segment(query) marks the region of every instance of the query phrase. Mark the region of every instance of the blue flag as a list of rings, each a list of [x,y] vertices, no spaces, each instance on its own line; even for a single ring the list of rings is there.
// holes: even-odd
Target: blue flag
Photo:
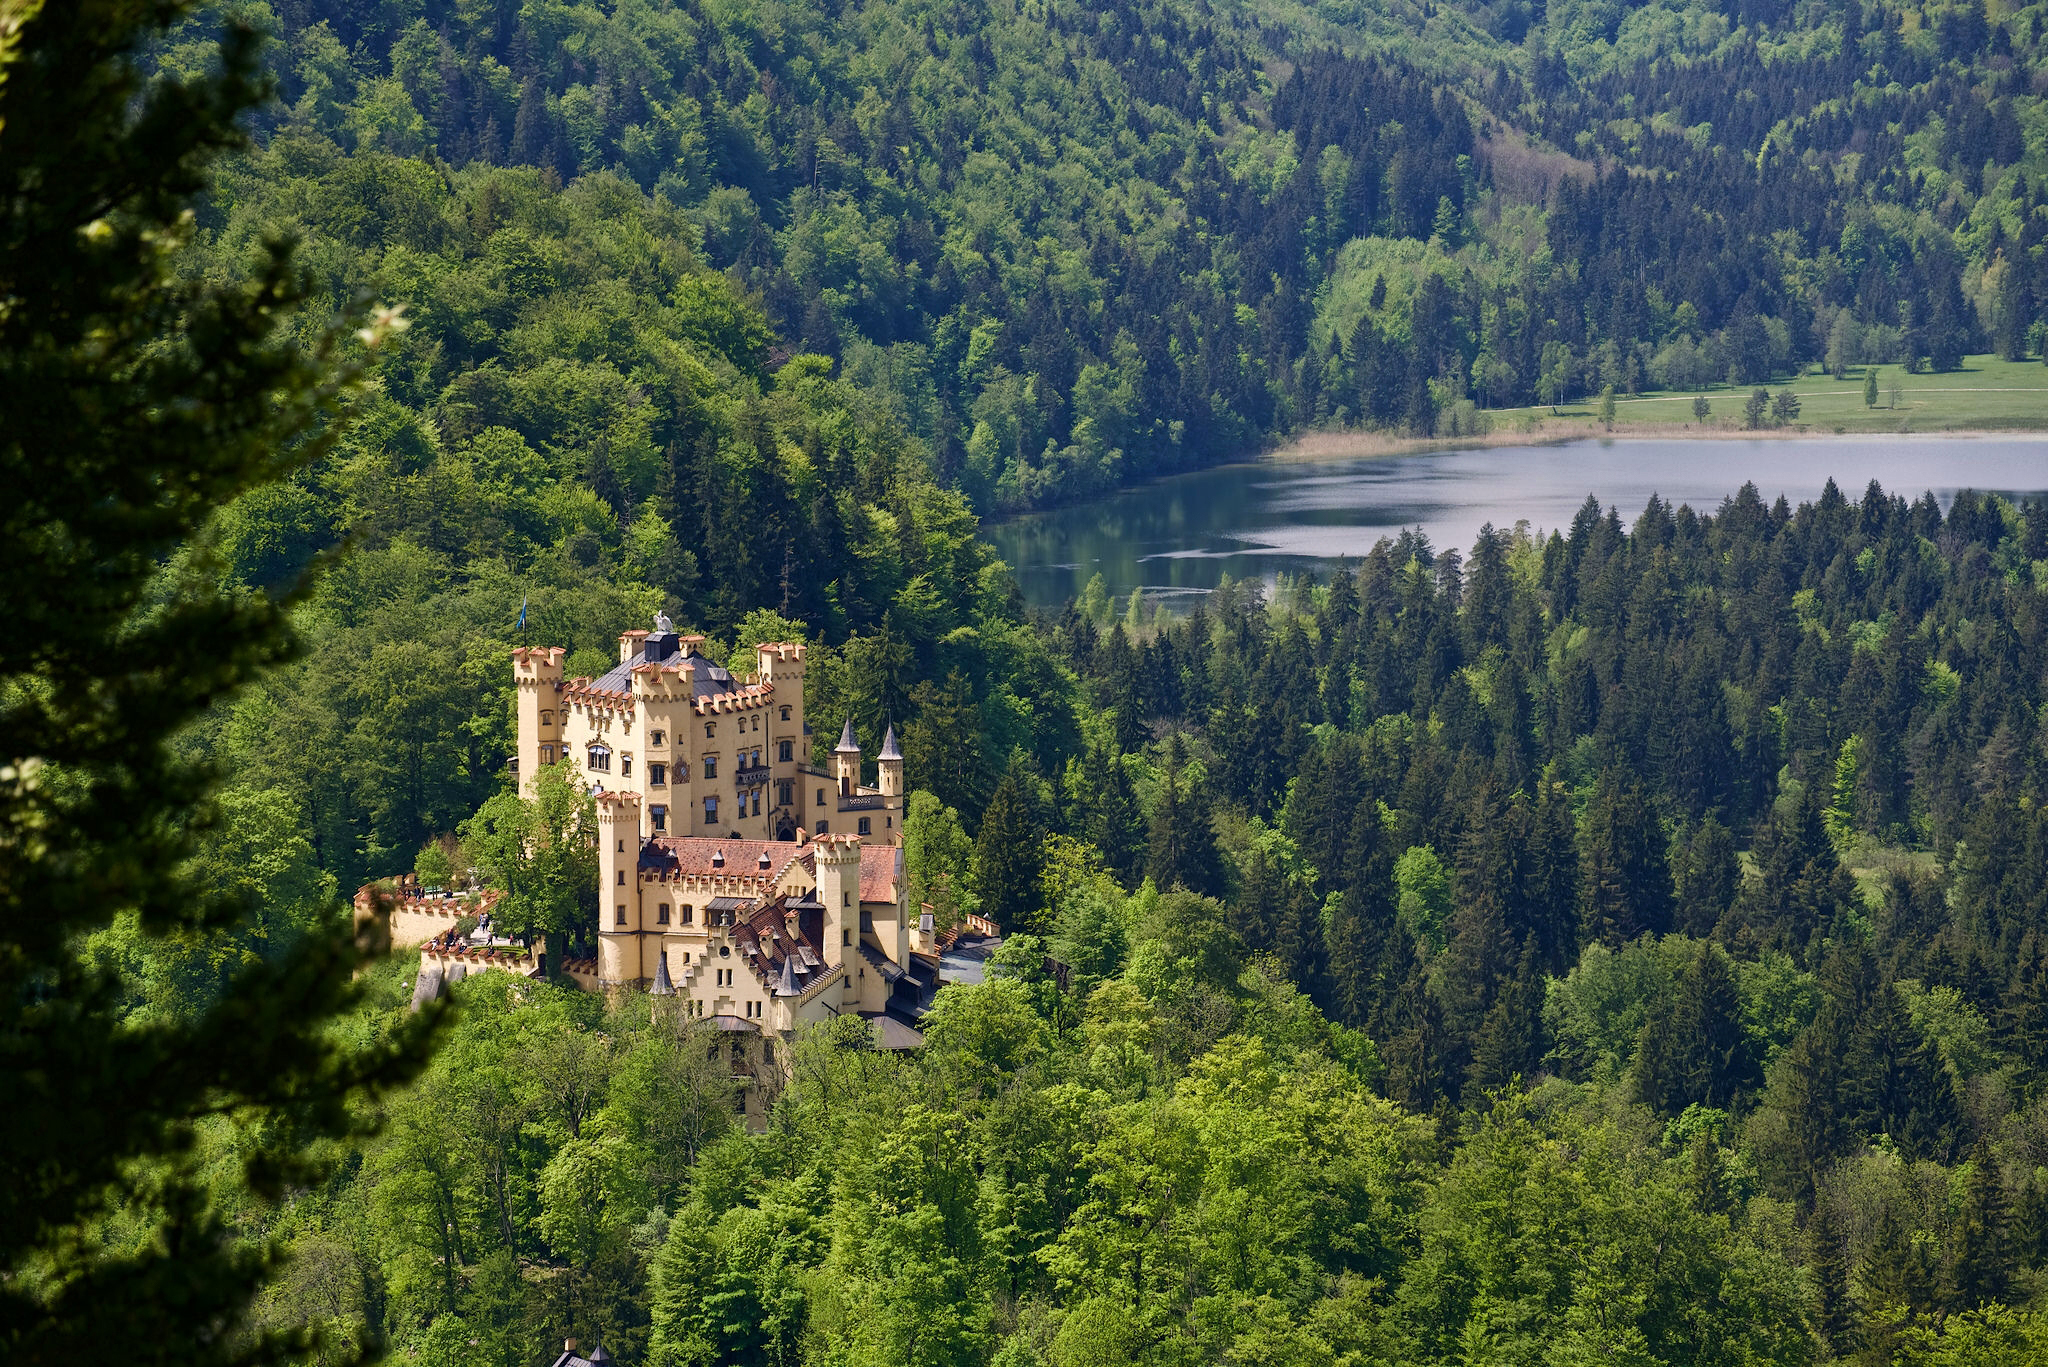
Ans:
[[[528,602],[527,597],[523,594],[522,601],[522,607],[516,624],[517,628],[523,631],[526,627],[526,623]]]

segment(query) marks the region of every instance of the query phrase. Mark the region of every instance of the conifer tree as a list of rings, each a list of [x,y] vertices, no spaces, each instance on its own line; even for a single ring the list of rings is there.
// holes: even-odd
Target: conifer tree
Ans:
[[[1606,768],[1587,810],[1581,834],[1581,921],[1584,937],[1616,947],[1647,933],[1662,933],[1670,927],[1671,883],[1661,823],[1640,786],[1619,776],[1615,765]]]
[[[1954,1255],[1949,1278],[1952,1305],[1964,1309],[2007,1298],[2012,1268],[2009,1209],[1996,1158],[1989,1145],[1980,1140],[1971,1154],[1969,1179],[1953,1240]]]
[[[1665,1115],[1677,1115],[1692,1103],[1728,1111],[1761,1081],[1753,1049],[1742,1020],[1740,999],[1725,954],[1714,944],[1702,942],[1679,982],[1677,996],[1668,1011],[1653,1012],[1647,1022],[1633,1070],[1639,1097]]]
[[[983,912],[1008,931],[1036,931],[1046,928],[1038,925],[1042,911],[1040,884],[1044,866],[1045,823],[1040,813],[1038,780],[1028,757],[1018,750],[1013,756],[985,811],[977,836],[974,869],[975,890]]]
[[[2042,954],[2032,936],[2023,945],[2019,964],[2004,995],[1998,1018],[2002,1043],[2018,1066],[2016,1080],[2024,1095],[2038,1095],[2048,1077],[2048,954]]]
[[[1824,1200],[1818,1202],[1805,1232],[1809,1268],[1814,1294],[1813,1323],[1829,1358],[1845,1358],[1854,1348],[1855,1308],[1850,1298],[1848,1257],[1841,1223],[1831,1202]]]
[[[1355,815],[1341,876],[1342,890],[1334,901],[1325,930],[1324,960],[1327,977],[1327,1008],[1336,1019],[1354,1028],[1374,1030],[1413,963],[1413,951],[1400,925],[1389,845],[1372,806],[1361,806]]]
[[[1553,768],[1540,780],[1532,816],[1533,830],[1522,868],[1522,901],[1528,921],[1527,931],[1538,947],[1539,966],[1547,973],[1562,974],[1577,960],[1579,947],[1578,904],[1580,870],[1571,790],[1557,778]]]
[[[1185,753],[1177,732],[1170,738],[1157,802],[1151,820],[1147,867],[1148,875],[1161,890],[1183,889],[1203,895],[1216,895],[1222,891],[1223,875],[1206,795],[1199,783],[1186,783],[1183,778]]]
[[[1703,938],[1713,933],[1734,899],[1739,883],[1740,868],[1733,833],[1711,816],[1699,824],[1676,857],[1674,878],[1676,901],[1674,929],[1689,936]]]
[[[1121,754],[1098,749],[1092,752],[1086,771],[1089,785],[1089,836],[1103,854],[1105,864],[1126,884],[1135,883],[1142,869],[1146,850],[1147,831],[1144,815]]]
[[[1455,1061],[1441,1009],[1428,987],[1425,975],[1418,964],[1397,990],[1374,1037],[1379,1040],[1386,1069],[1387,1095],[1415,1113],[1428,1112],[1449,1095]]]
[[[1485,1090],[1503,1087],[1515,1079],[1532,1080],[1545,1054],[1542,1014],[1545,988],[1533,941],[1526,942],[1514,975],[1501,986],[1474,1038],[1464,1084],[1466,1096]]]
[[[1884,1131],[1908,1158],[1946,1162],[1953,1158],[1962,1117],[1947,1069],[1930,1042],[1908,1016],[1894,984],[1886,980],[1872,996],[1854,1035],[1851,1065],[1858,1116],[1866,1129]]]
[[[130,915],[151,947],[204,938],[234,924],[247,908],[203,884],[189,862],[196,836],[213,818],[211,775],[178,741],[208,709],[296,648],[284,599],[225,591],[202,528],[232,498],[280,479],[315,454],[307,434],[338,394],[337,329],[309,328],[310,348],[282,327],[307,298],[288,243],[272,241],[232,284],[180,271],[188,203],[205,188],[208,162],[242,141],[237,122],[263,98],[257,35],[229,20],[211,73],[143,80],[137,55],[191,6],[78,0],[0,6],[0,534],[8,577],[0,618],[0,934],[0,1354],[17,1363],[260,1363],[308,1351],[302,1333],[248,1333],[244,1311],[277,1264],[275,1250],[230,1224],[228,1214],[321,1176],[315,1145],[361,1127],[349,1098],[365,1085],[399,1080],[417,1062],[431,1012],[372,1040],[351,1042],[329,1026],[356,999],[351,977],[362,950],[341,907],[296,949],[225,974],[210,1002],[185,1018],[131,1016],[120,976],[85,950],[88,935]]]

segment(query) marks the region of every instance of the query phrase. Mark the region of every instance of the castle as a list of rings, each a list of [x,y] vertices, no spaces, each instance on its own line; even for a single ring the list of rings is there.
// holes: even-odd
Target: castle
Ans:
[[[812,764],[805,713],[803,644],[765,643],[755,650],[757,672],[744,681],[702,654],[703,636],[678,636],[659,618],[655,630],[624,633],[617,667],[597,678],[563,678],[561,647],[515,650],[518,719],[517,767],[522,791],[530,795],[540,767],[565,762],[597,803],[600,883],[596,986],[678,998],[681,1010],[755,1039],[764,1064],[799,1025],[849,1013],[894,1021],[898,1041],[938,984],[940,950],[929,915],[912,915],[903,864],[904,762],[891,727],[878,757],[876,787],[861,785],[862,753],[848,721],[827,771]]]

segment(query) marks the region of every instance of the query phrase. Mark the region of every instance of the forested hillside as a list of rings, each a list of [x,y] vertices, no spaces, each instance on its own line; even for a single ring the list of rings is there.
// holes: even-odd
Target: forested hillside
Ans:
[[[1794,510],[1738,490],[1718,508],[1587,509],[1554,537],[1487,531],[1467,555],[1404,536],[1331,581],[1231,586],[1178,620],[1086,601],[1035,621],[976,518],[1235,453],[1316,421],[1430,431],[1502,404],[1864,362],[1944,366],[1972,347],[2035,355],[2045,302],[2040,8],[1225,5],[438,4],[232,5],[267,33],[276,97],[246,116],[252,144],[216,166],[175,263],[192,283],[231,289],[277,234],[296,235],[312,298],[300,329],[365,296],[405,304],[346,347],[368,383],[305,461],[225,507],[176,564],[259,619],[319,567],[289,615],[305,648],[174,737],[224,785],[182,879],[243,915],[168,935],[125,915],[78,942],[130,1028],[189,1027],[333,921],[335,892],[416,867],[459,877],[484,860],[464,823],[505,787],[512,647],[565,644],[570,673],[601,673],[620,633],[667,609],[723,656],[767,637],[809,640],[811,713],[904,738],[911,882],[945,920],[979,907],[1011,932],[988,983],[943,991],[916,1056],[883,1055],[855,1029],[805,1036],[767,1135],[738,1131],[719,1042],[642,1000],[479,974],[418,1086],[372,1101],[321,1180],[244,1181],[229,1121],[200,1116],[189,1160],[235,1233],[294,1253],[256,1307],[256,1328],[304,1325],[423,1364],[544,1363],[571,1333],[631,1364],[1260,1362],[2007,1363],[2048,1355],[2048,740],[2048,513],[1992,497],[1871,488]],[[375,967],[334,1037],[361,1044],[408,1031],[409,964]],[[215,61],[207,12],[146,53],[167,84]],[[152,1231],[109,1218],[79,1257],[120,1258]]]
[[[1072,610],[1045,637],[1067,668],[1033,702],[1078,717],[1079,752],[1050,770],[1019,748],[986,807],[916,794],[907,831],[913,880],[947,915],[973,905],[1011,928],[988,984],[943,991],[916,1057],[875,1053],[862,1029],[806,1035],[766,1136],[731,1129],[726,1056],[701,1023],[493,974],[464,987],[456,1038],[346,1179],[259,1219],[302,1251],[263,1315],[378,1324],[423,1361],[516,1364],[571,1329],[651,1363],[1435,1362],[1620,1355],[1637,1362],[2027,1363],[2048,1347],[2048,919],[2042,713],[2048,510],[1965,494],[1948,509],[1871,488],[1793,509],[1744,489],[1708,513],[1654,503],[1630,522],[1595,504],[1547,540],[1487,530],[1467,556],[1408,535],[1328,582],[1228,587],[1185,619],[1130,631]],[[381,968],[367,1021],[404,1010],[401,962]]]
[[[733,334],[761,370],[800,350],[820,355],[892,417],[935,478],[985,512],[1081,496],[1106,484],[1247,451],[1286,431],[1330,420],[1426,432],[1489,407],[1734,380],[1750,385],[1810,363],[1953,367],[1964,351],[2035,354],[2048,289],[2039,203],[2048,139],[2037,83],[2040,7],[1670,4],[1300,9],[1275,3],[720,5],[467,5],[283,0],[231,7],[269,30],[279,98],[257,119],[262,168],[206,216],[224,250],[257,224],[309,230],[338,290],[372,279],[415,304],[417,326],[393,374],[392,394],[415,413],[447,409],[495,358],[504,324],[445,258],[456,236],[482,244],[496,224],[471,202],[489,167],[525,167],[550,203],[581,178],[606,179],[666,215],[678,245],[756,303],[768,332]],[[559,337],[567,357],[633,374],[638,346],[617,329]],[[576,258],[566,279],[530,270],[519,286],[557,312],[582,313]],[[197,63],[202,23],[163,57]]]

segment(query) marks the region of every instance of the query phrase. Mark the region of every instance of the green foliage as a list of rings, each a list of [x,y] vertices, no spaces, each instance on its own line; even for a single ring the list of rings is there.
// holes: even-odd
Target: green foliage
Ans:
[[[1445,929],[1451,911],[1452,897],[1449,874],[1431,846],[1421,845],[1406,849],[1394,863],[1394,872],[1402,927],[1409,935],[1439,951],[1445,946]]]
[[[503,932],[514,936],[565,935],[573,942],[590,943],[595,933],[597,868],[595,799],[574,778],[569,760],[537,770],[531,799],[506,790],[490,798],[462,828],[463,841],[488,885],[504,892],[492,911]]]
[[[936,925],[947,929],[960,923],[978,904],[970,885],[976,846],[966,834],[958,813],[928,791],[918,790],[908,795],[903,822],[905,870],[910,885],[906,896],[910,907],[932,906]]]
[[[0,704],[10,755],[0,773],[0,1047],[6,1182],[0,1200],[0,1345],[22,1362],[83,1361],[142,1350],[165,1362],[264,1362],[307,1351],[316,1321],[252,1324],[248,1308],[280,1252],[265,1233],[239,1223],[329,1173],[334,1140],[363,1131],[371,1093],[414,1072],[432,1016],[336,1028],[364,992],[350,980],[375,938],[375,922],[357,943],[286,807],[258,780],[215,794],[213,771],[180,742],[208,710],[295,650],[280,598],[224,587],[209,521],[221,507],[300,468],[347,375],[342,328],[301,315],[307,292],[288,243],[273,237],[249,254],[235,283],[185,274],[177,254],[211,161],[240,142],[238,122],[261,95],[254,33],[235,25],[197,73],[146,80],[133,59],[184,7],[84,3],[0,9],[0,422],[0,548],[13,571],[0,613]],[[388,318],[363,329],[366,346],[389,336]],[[279,595],[296,588],[296,572],[271,578]]]

